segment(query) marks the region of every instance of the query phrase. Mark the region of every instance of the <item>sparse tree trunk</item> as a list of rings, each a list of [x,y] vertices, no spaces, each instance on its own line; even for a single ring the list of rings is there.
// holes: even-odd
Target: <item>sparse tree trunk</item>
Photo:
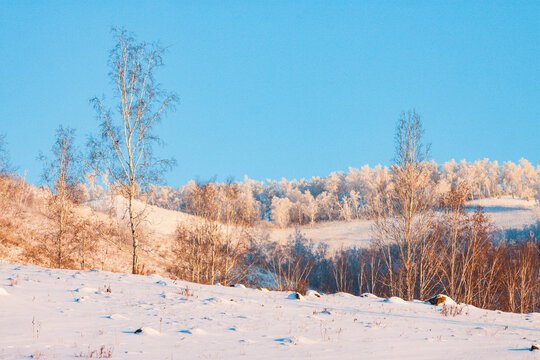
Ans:
[[[128,205],[129,218],[130,228],[132,239],[133,250],[132,269],[133,274],[139,274],[139,256],[138,252],[139,242],[136,225],[134,205],[134,196],[130,193]]]

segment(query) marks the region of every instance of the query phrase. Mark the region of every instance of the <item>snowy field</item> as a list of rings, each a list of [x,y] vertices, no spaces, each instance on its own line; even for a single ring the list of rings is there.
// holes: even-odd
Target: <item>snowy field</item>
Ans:
[[[323,359],[540,359],[540,351],[529,351],[532,344],[540,342],[540,314],[514,314],[483,310],[470,306],[451,308],[460,314],[445,314],[441,305],[437,307],[420,301],[406,302],[397,298],[357,297],[346,294],[307,296],[302,300],[288,297],[291,293],[262,291],[237,287],[207,286],[166,279],[156,275],[142,276],[94,271],[87,272],[49,269],[32,266],[1,264],[0,269],[0,359],[62,359],[85,358],[142,359]]]
[[[502,230],[515,229],[520,230],[535,223],[540,220],[540,208],[537,202],[508,197],[503,197],[499,198],[493,198],[470,201],[467,204],[467,212],[475,211],[478,206],[482,206],[485,212],[495,226],[497,230]],[[303,226],[297,227],[306,238],[311,239],[316,243],[324,243],[328,245],[330,250],[336,250],[342,247],[368,247],[373,241],[371,232],[372,222],[365,220],[358,220],[349,222],[336,222],[320,223],[313,226]],[[294,228],[288,228],[284,229],[274,229],[270,234],[270,239],[274,241],[282,241],[294,234]]]
[[[493,198],[470,201],[467,203],[468,211],[475,211],[479,205],[481,206],[494,224],[496,226],[500,229],[521,229],[525,226],[531,225],[536,223],[536,221],[540,221],[540,207],[536,201],[529,201],[521,199],[509,197],[502,197],[500,198]]]

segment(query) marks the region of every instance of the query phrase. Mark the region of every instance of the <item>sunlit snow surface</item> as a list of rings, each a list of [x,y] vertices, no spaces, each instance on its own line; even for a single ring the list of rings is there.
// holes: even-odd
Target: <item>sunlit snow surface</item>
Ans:
[[[528,351],[532,343],[540,341],[540,314],[515,314],[490,311],[464,306],[459,316],[443,316],[441,308],[418,301],[405,302],[395,298],[387,300],[371,296],[359,297],[346,294],[307,296],[302,300],[288,299],[290,293],[261,291],[239,287],[207,286],[172,280],[153,275],[143,276],[104,272],[59,270],[28,266],[1,264],[0,270],[0,312],[0,359],[71,359],[77,357],[97,357],[100,351],[111,352],[114,359],[335,359],[375,358],[380,359],[539,359],[540,353]]]
[[[509,197],[502,197],[477,200],[467,202],[466,212],[471,212],[476,211],[477,207],[481,206],[490,220],[498,231],[502,231],[511,229],[520,230],[535,223],[540,220],[540,206],[537,202]],[[356,220],[349,222],[324,222],[316,224],[313,226],[302,226],[298,228],[305,237],[314,241],[315,244],[322,243],[327,244],[330,250],[337,250],[342,247],[368,247],[373,241],[373,236],[371,230],[373,225],[373,221],[363,220]],[[284,229],[275,229],[270,234],[270,239],[274,241],[284,241],[295,232],[295,228],[288,228]]]

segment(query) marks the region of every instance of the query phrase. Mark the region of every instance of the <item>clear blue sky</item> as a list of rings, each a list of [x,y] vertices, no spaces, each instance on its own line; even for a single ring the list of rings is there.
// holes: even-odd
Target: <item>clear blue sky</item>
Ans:
[[[106,60],[112,44],[111,26],[124,26],[142,40],[159,41],[170,48],[165,56],[166,67],[156,75],[166,89],[177,92],[181,100],[176,112],[159,124],[158,131],[166,145],[159,152],[176,157],[178,165],[166,178],[168,185],[179,186],[196,177],[206,179],[216,174],[221,181],[230,175],[241,180],[244,174],[259,180],[319,176],[350,167],[392,163],[394,125],[401,111],[414,108],[422,115],[427,138],[432,144],[432,158],[437,161],[489,158],[500,161],[518,161],[522,156],[540,165],[540,1],[454,1],[448,2],[314,1],[0,1],[0,133],[6,134],[12,161],[34,184],[40,180],[41,165],[36,158],[39,151],[48,152],[53,142],[55,129],[60,123],[75,128],[81,145],[87,134],[97,130],[96,116],[88,101],[91,97],[111,93]]]

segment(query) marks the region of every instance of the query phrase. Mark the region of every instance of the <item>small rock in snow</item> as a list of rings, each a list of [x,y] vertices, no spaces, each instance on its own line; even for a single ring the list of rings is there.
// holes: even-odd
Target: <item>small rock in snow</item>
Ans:
[[[362,298],[379,298],[375,295],[370,293],[364,293],[359,296]]]
[[[304,298],[300,293],[296,292],[292,293],[287,297],[287,299],[300,300],[304,300]]]
[[[143,327],[134,331],[134,334],[137,334],[149,336],[160,336],[161,334],[156,330],[152,328],[148,327]]]
[[[449,297],[447,295],[441,294],[439,294],[432,297],[428,300],[429,303],[436,306],[440,304],[453,305],[457,305],[457,303]]]

